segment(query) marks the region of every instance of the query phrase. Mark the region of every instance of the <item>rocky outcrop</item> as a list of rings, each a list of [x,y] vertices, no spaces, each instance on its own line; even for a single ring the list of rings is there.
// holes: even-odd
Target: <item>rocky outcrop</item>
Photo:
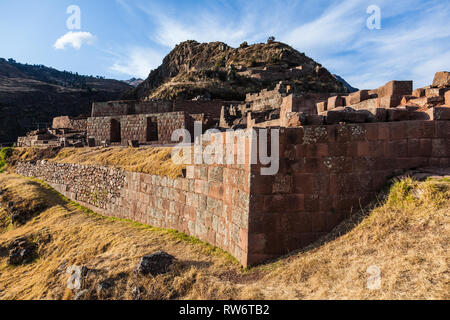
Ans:
[[[149,275],[155,276],[167,273],[174,262],[175,258],[169,254],[165,252],[156,252],[158,253],[151,254],[143,257],[140,261],[136,267],[135,271],[139,274],[146,275],[151,274]]]
[[[32,242],[28,239],[22,238],[24,239],[19,239],[11,243],[9,250],[10,250],[9,255],[7,262],[8,265],[16,266],[31,263],[37,256],[37,251],[38,247],[37,247],[36,243]]]
[[[263,89],[272,89],[280,80],[291,80],[299,92],[348,92],[347,88],[323,67],[312,59],[285,44],[272,41],[266,44],[245,45],[238,48],[233,48],[222,42],[200,43],[193,41],[186,41],[176,46],[174,50],[165,57],[161,66],[151,72],[148,78],[126,97],[130,99],[194,99],[200,97],[204,99],[244,100],[247,93],[259,92]]]

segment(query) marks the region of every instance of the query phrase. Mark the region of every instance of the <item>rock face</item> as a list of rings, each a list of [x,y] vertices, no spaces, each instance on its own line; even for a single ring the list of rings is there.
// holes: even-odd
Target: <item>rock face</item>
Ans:
[[[120,81],[81,76],[67,72],[63,72],[42,66],[23,65],[12,60],[5,60],[0,58],[0,114],[0,143],[4,143],[16,141],[18,136],[23,136],[26,132],[49,125],[54,117],[61,116],[77,116],[90,113],[92,102],[116,100],[120,98],[123,92],[131,89],[132,87]]]
[[[186,41],[176,46],[174,50],[165,57],[161,66],[151,72],[148,78],[126,97],[130,99],[193,99],[197,98],[208,99],[221,99],[231,101],[236,100],[243,101],[247,93],[258,92],[264,89],[272,89],[275,84],[283,80],[291,80],[299,91],[306,92],[348,92],[347,88],[324,68],[306,55],[283,43],[273,42],[233,48],[222,42],[200,43],[193,41]]]
[[[34,243],[26,239],[20,239],[13,242],[10,246],[10,250],[8,259],[7,264],[15,266],[31,263],[37,256],[37,245]]]
[[[450,72],[444,71],[440,72],[435,73],[435,77],[433,83],[433,87],[437,88],[441,88],[450,87]]]
[[[156,276],[162,274],[164,274],[168,272],[175,259],[174,257],[164,252],[156,252],[158,253],[151,254],[143,257],[138,264],[135,271],[140,274],[145,275],[151,274],[152,276]]]

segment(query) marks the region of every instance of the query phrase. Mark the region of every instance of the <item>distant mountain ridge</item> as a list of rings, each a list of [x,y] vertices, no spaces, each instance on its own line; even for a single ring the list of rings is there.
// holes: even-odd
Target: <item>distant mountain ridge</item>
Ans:
[[[105,79],[101,77],[85,76],[65,71],[61,71],[41,65],[21,64],[12,59],[7,60],[0,58],[0,115],[0,142],[12,142],[29,131],[50,123],[53,117],[62,115],[77,116],[83,114],[90,114],[92,102],[97,101],[107,101],[120,99],[123,93],[133,88],[122,81]]]
[[[134,77],[128,80],[123,80],[124,83],[126,83],[131,86],[136,87],[141,84],[141,83],[145,81],[144,80],[140,78],[134,78]]]
[[[333,74],[334,77],[346,87],[349,91],[351,93],[359,91],[359,89],[352,86],[345,80],[340,76],[335,74]]]

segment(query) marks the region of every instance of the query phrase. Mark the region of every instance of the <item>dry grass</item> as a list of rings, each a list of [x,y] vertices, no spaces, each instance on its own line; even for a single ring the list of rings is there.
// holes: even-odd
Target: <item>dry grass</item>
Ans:
[[[154,147],[138,148],[112,147],[110,148],[65,148],[52,152],[51,149],[19,148],[15,149],[13,157],[15,160],[26,161],[41,159],[46,159],[51,162],[101,165],[104,166],[114,166],[128,171],[167,176],[173,178],[180,177],[185,166],[176,164],[172,162],[171,157],[172,148],[168,147]]]
[[[145,288],[144,299],[448,299],[450,290],[448,248],[450,239],[449,227],[450,181],[443,180],[420,183],[410,180],[395,183],[383,204],[370,211],[355,216],[341,225],[328,237],[303,251],[268,264],[244,271],[231,261],[227,255],[199,242],[176,233],[143,226],[135,223],[102,217],[86,211],[75,204],[64,200],[51,190],[36,182],[9,174],[1,174],[0,185],[16,195],[39,197],[51,206],[33,221],[22,227],[0,231],[0,247],[15,238],[27,235],[37,238],[48,234],[52,238],[41,250],[41,258],[33,264],[14,268],[6,266],[6,257],[0,257],[0,299],[69,299],[74,294],[64,288],[67,277],[64,272],[67,266],[74,264],[84,265],[91,269],[86,286],[90,291],[90,298],[131,299],[133,286]],[[141,256],[163,249],[179,259],[171,273],[154,278],[136,276],[132,271]],[[381,269],[381,290],[371,291],[367,289],[366,282],[369,276],[366,271],[373,264]],[[110,297],[95,296],[96,284],[107,278],[114,278],[115,288]]]

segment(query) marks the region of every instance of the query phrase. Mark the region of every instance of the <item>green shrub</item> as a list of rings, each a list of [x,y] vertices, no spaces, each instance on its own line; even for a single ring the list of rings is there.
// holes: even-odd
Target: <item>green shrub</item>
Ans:
[[[6,148],[2,148],[0,151],[0,173],[2,173],[7,164],[7,159],[12,156],[13,152],[13,148],[8,147]]]

